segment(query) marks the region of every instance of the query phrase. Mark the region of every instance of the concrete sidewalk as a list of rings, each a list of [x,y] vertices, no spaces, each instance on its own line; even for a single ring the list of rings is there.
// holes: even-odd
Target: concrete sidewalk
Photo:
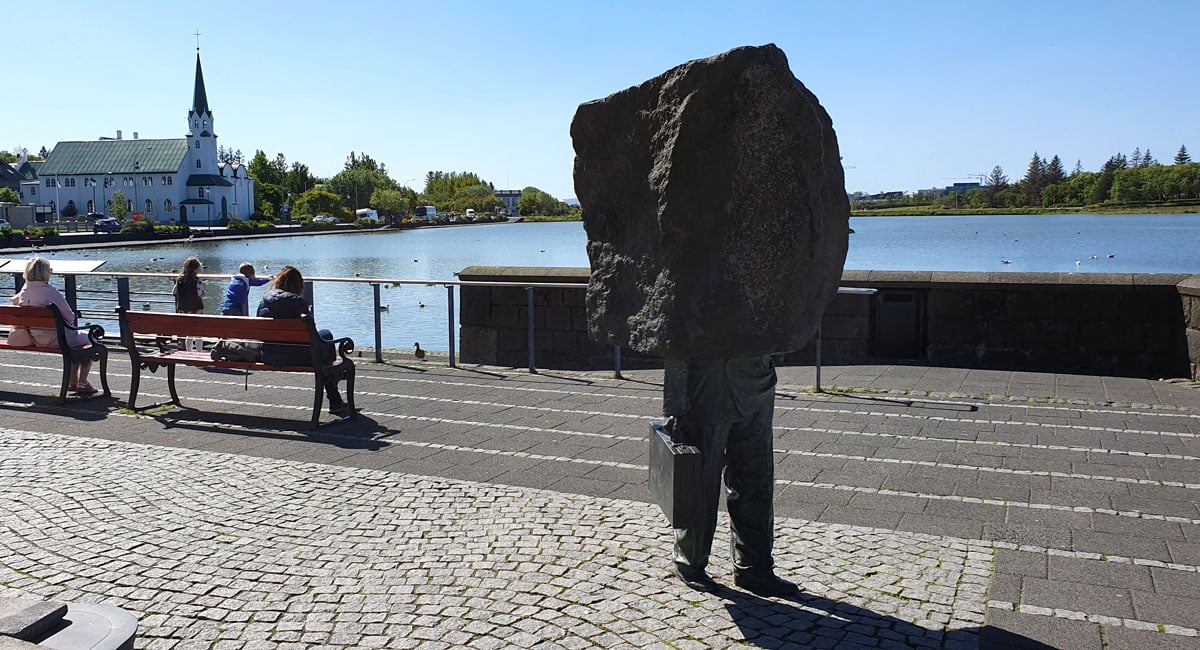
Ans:
[[[661,371],[634,371],[617,381],[602,373],[527,373],[495,368],[452,369],[404,358],[359,366],[359,420],[307,433],[310,388],[302,377],[281,373],[241,375],[180,369],[178,381],[186,408],[137,414],[121,409],[130,373],[118,350],[108,375],[119,398],[56,406],[50,397],[61,371],[48,355],[6,353],[0,386],[0,594],[112,604],[141,614],[140,648],[662,647],[1200,648],[1200,441],[1200,391],[1188,385],[1144,380],[901,366],[825,367],[826,394],[812,393],[813,368],[782,368],[776,406],[777,568],[804,586],[798,600],[763,599],[732,588],[724,531],[717,538],[713,576],[728,587],[716,595],[693,593],[670,576],[670,531],[645,491],[646,422],[660,410]],[[142,393],[150,400],[166,398],[163,378],[143,375]]]

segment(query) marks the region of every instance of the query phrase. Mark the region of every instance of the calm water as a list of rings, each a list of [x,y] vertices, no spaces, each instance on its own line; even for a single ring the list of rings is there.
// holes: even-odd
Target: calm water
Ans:
[[[1200,215],[1141,215],[1071,216],[911,217],[853,218],[846,269],[1044,272],[1200,273]],[[586,239],[581,222],[479,225],[374,233],[287,237],[236,242],[224,241],[55,253],[51,257],[107,260],[102,271],[172,271],[189,253],[202,259],[206,273],[233,273],[241,261],[251,261],[263,276],[291,263],[309,277],[366,277],[414,280],[447,280],[469,265],[587,267]],[[381,301],[390,308],[382,315],[384,347],[411,348],[414,341],[431,350],[448,350],[446,291],[444,287],[384,286]],[[373,346],[372,295],[370,285],[317,283],[314,302],[319,325]],[[216,314],[225,281],[211,281],[205,307]],[[168,280],[139,283],[142,290],[169,291]],[[82,287],[110,288],[113,283],[88,280]],[[265,289],[256,287],[251,294],[252,309]],[[155,304],[154,310],[169,310],[171,306]]]

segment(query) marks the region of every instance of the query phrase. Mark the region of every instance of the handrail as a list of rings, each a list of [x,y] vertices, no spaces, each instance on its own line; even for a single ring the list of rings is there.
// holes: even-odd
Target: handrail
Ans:
[[[306,298],[311,300],[313,284],[317,282],[364,284],[373,287],[375,356],[376,362],[382,362],[382,326],[380,314],[387,309],[381,305],[380,287],[384,285],[399,286],[403,285],[432,287],[443,286],[447,288],[449,367],[456,367],[454,335],[455,322],[454,287],[504,287],[526,289],[527,295],[528,371],[536,375],[534,311],[534,289],[585,289],[588,282],[531,282],[452,280],[417,280],[397,278],[310,276],[306,278]],[[77,313],[83,313],[77,306],[78,292],[76,278],[89,276],[117,278],[117,290],[90,290],[87,292],[104,295],[116,294],[118,305],[128,308],[132,305],[129,278],[148,278],[169,279],[178,276],[176,272],[119,272],[93,271],[58,274],[64,278],[66,298]],[[817,328],[815,346],[816,392],[822,392],[821,379],[821,329]],[[878,294],[878,288],[838,287],[837,294],[871,296]],[[621,347],[614,346],[614,377],[621,379]],[[221,280],[228,278],[229,274],[198,274],[202,279]],[[142,299],[143,304],[173,304],[173,300]],[[20,272],[13,272],[18,291],[23,281]],[[164,292],[138,292],[145,296],[169,296]],[[97,309],[86,309],[87,314],[99,313]]]

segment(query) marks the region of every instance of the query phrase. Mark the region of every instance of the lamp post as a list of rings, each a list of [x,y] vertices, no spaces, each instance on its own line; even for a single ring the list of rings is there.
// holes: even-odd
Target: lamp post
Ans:
[[[212,209],[211,196],[211,189],[208,187],[203,187],[202,189],[204,193],[206,201],[208,202],[207,209],[208,207],[208,213],[207,224],[209,235],[211,236],[212,229],[211,218]]]
[[[89,179],[93,192],[93,199],[92,208],[89,212],[96,213],[96,193],[95,189],[96,185],[96,179],[93,177]]]
[[[108,208],[107,204],[108,198],[108,194],[107,189],[111,186],[112,178],[112,172],[110,171],[105,174],[104,191],[103,195],[105,199],[105,204],[103,213],[107,216]]]

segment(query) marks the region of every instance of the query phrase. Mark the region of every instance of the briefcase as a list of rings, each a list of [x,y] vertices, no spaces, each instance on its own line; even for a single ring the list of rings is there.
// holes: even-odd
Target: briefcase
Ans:
[[[649,439],[649,487],[652,497],[674,528],[689,528],[695,526],[700,517],[700,496],[701,454],[698,448],[678,441],[679,434],[674,417],[663,420],[651,421]]]

